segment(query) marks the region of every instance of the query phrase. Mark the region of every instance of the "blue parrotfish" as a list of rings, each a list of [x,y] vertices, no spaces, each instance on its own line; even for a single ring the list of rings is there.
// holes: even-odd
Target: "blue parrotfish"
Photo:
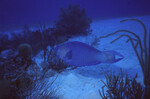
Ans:
[[[112,50],[106,51],[101,51],[85,43],[84,43],[77,41],[72,41],[70,42],[64,43],[55,47],[54,50],[55,54],[62,60],[69,65],[74,66],[87,66],[94,65],[102,63],[114,63],[119,61],[123,59],[124,57],[124,56],[117,52]]]

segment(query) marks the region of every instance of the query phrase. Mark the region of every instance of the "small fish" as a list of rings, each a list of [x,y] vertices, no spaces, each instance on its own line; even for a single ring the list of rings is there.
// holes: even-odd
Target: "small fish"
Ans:
[[[69,42],[56,46],[54,49],[55,52],[58,57],[68,64],[72,66],[87,66],[94,65],[102,63],[114,63],[119,61],[124,58],[121,54],[117,52],[112,50],[108,51],[100,51],[97,49],[87,44],[77,41],[71,41],[73,42]],[[118,55],[118,59],[117,57]]]

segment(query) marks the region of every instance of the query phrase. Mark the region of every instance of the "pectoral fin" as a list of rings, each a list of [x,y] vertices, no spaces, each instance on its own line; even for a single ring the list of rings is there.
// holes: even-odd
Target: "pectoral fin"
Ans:
[[[72,59],[72,50],[71,49],[68,53],[67,51],[66,58],[68,59]]]

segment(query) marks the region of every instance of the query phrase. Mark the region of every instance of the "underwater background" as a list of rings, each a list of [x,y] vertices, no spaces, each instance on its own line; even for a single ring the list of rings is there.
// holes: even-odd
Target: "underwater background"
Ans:
[[[150,99],[150,5],[150,0],[29,0],[0,0],[0,88],[0,99]]]
[[[149,12],[150,7],[149,5],[150,1],[148,0],[121,0],[123,1],[117,0],[72,0],[64,0],[66,1],[58,0],[43,0],[45,1],[37,0],[1,0],[0,3],[0,22],[1,22],[0,26],[0,30],[6,31],[10,29],[13,29],[18,27],[20,28],[26,24],[29,25],[37,26],[40,22],[43,23],[50,24],[55,22],[58,18],[59,13],[60,11],[60,7],[67,7],[69,3],[70,4],[79,4],[81,7],[86,9],[87,15],[93,19],[93,20],[98,19],[103,19],[120,17],[139,16],[148,15],[150,14],[150,10]]]

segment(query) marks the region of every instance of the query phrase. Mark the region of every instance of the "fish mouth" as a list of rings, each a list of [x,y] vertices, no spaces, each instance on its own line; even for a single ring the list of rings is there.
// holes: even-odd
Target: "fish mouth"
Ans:
[[[117,62],[123,59],[125,57],[123,55],[115,51],[113,51],[113,52],[115,56],[114,62],[112,63]]]
[[[123,55],[118,52],[111,50],[110,51],[106,51],[102,52],[104,53],[106,58],[105,62],[108,63],[114,63],[119,61],[123,59],[125,57]]]
[[[121,55],[115,55],[115,59],[114,62],[117,62],[123,59],[124,57]]]

